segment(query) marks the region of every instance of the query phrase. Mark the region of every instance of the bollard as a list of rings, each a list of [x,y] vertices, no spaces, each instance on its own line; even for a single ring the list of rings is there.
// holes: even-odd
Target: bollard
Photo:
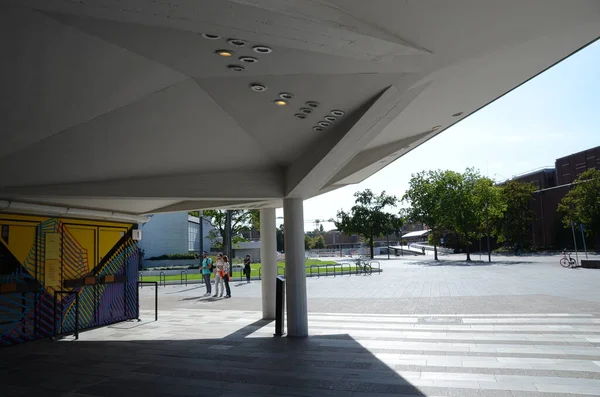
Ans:
[[[277,276],[276,281],[276,309],[275,332],[274,336],[281,336],[285,335],[284,317],[285,311],[285,278],[281,276]]]

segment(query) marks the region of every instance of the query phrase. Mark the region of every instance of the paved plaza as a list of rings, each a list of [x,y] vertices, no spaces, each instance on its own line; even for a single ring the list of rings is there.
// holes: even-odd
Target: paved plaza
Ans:
[[[9,396],[196,396],[232,397],[237,396],[326,396],[377,397],[389,396],[542,397],[600,395],[600,270],[560,268],[557,257],[496,257],[491,265],[484,262],[464,263],[464,256],[450,255],[435,263],[430,257],[381,260],[383,271],[380,275],[309,278],[307,282],[309,302],[309,338],[273,338],[274,324],[260,319],[260,282],[232,282],[232,299],[205,297],[203,285],[159,287],[159,322],[153,322],[154,287],[142,288],[142,322],[127,322],[82,333],[80,340],[40,341],[0,350],[1,383]]]

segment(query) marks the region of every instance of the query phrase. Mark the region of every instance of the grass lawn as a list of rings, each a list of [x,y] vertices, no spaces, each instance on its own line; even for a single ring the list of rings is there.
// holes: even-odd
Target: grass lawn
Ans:
[[[325,274],[328,270],[329,274],[333,274],[333,267],[326,268],[323,266],[330,264],[334,264],[337,262],[331,261],[323,261],[310,259],[306,261],[306,271],[307,275],[311,274],[311,265],[320,265],[324,267],[312,268],[312,274],[318,274],[316,273]],[[251,264],[251,277],[258,277],[260,273],[261,263]],[[166,281],[177,281],[181,280],[181,274],[176,274],[174,275],[166,275]],[[284,275],[285,262],[278,262],[278,275]],[[202,279],[202,274],[188,274],[188,281]],[[158,276],[143,276],[143,281],[160,281]],[[355,272],[355,265],[351,263],[349,264],[344,263],[343,270],[346,271],[349,269]],[[233,273],[232,278],[233,281],[240,278],[241,274],[241,270],[236,269]],[[339,273],[341,270],[340,266],[336,266],[336,273]]]

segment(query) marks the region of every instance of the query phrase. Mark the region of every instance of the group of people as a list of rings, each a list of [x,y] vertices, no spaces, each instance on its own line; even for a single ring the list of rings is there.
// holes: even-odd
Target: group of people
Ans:
[[[231,290],[229,286],[231,267],[229,259],[226,255],[218,254],[216,261],[214,264],[211,258],[209,258],[207,252],[203,252],[203,258],[201,268],[207,292],[206,292],[205,296],[210,296],[212,288],[211,283],[211,274],[214,273],[215,283],[215,293],[212,297],[223,297],[223,294],[226,292],[225,298],[231,298]],[[220,290],[220,295],[219,292],[219,286]]]
[[[214,272],[215,284],[215,293],[212,297],[223,297],[223,294],[226,293],[225,298],[231,298],[231,291],[229,283],[232,269],[228,256],[220,254],[217,254],[216,263],[213,263],[207,252],[203,252],[203,257],[201,265],[201,270],[206,288],[206,292],[205,296],[210,296],[212,292],[211,276]],[[246,276],[248,284],[250,282],[251,270],[251,262],[250,257],[248,254],[244,260],[244,273]]]

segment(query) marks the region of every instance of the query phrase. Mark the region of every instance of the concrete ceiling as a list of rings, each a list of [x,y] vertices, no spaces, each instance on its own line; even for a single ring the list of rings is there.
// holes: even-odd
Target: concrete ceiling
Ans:
[[[385,0],[173,0],[166,2],[147,0],[5,0],[0,7],[1,38],[0,89],[0,199],[14,201],[137,214],[216,207],[245,208],[279,205],[284,197],[308,198],[345,185],[360,182],[453,124],[596,39],[600,34],[600,2],[592,0],[504,0],[409,1]],[[321,132],[312,129],[334,109],[345,112]],[[304,120],[294,117],[309,100],[319,104]],[[287,107],[279,107],[272,103],[282,91],[294,94]],[[248,87],[255,82],[267,86],[266,92],[254,92]],[[273,53],[261,54],[252,50],[257,44],[271,48]],[[220,57],[214,53],[221,48],[234,52],[233,57]],[[229,44],[228,37],[246,41],[242,48]],[[259,62],[243,64],[238,57],[253,57]],[[244,65],[245,71],[231,71],[227,65]],[[206,39],[202,34],[220,35],[219,39]]]

